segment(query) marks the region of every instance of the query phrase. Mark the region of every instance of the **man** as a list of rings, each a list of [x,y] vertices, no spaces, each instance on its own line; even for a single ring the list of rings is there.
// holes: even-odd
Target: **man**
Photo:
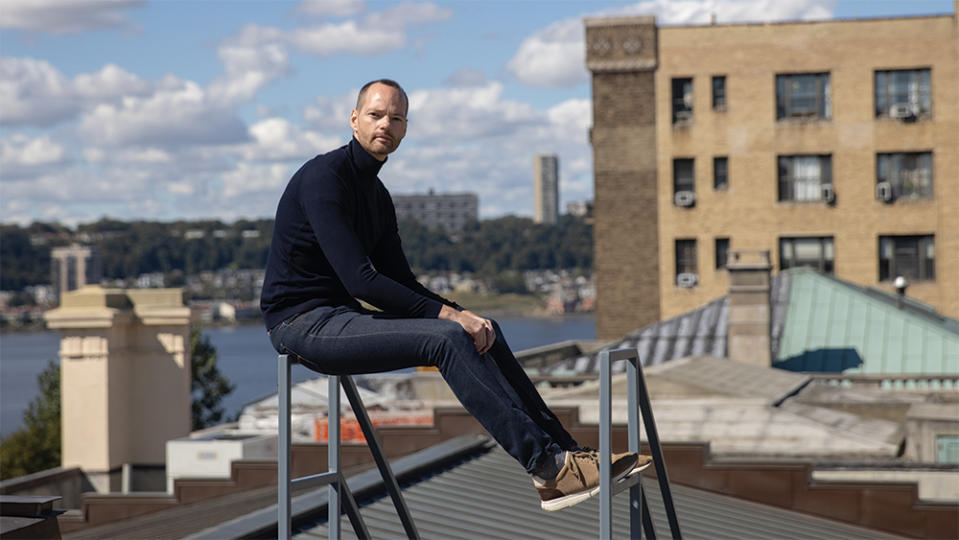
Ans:
[[[436,366],[459,400],[504,449],[531,474],[545,510],[557,510],[582,501],[598,491],[599,476],[596,452],[581,450],[539,395],[512,354],[498,325],[432,292],[417,282],[403,254],[391,197],[377,176],[388,155],[396,150],[406,133],[408,98],[397,82],[383,79],[369,83],[362,87],[350,119],[354,137],[347,145],[307,161],[291,179],[278,204],[261,303],[272,344],[280,353],[293,355],[306,366],[321,373],[333,375],[380,372],[416,366]],[[615,455],[612,468],[615,479],[623,478],[641,459],[634,453]],[[371,311],[360,306],[359,299],[383,311]],[[650,458],[643,456],[642,466],[647,466]]]

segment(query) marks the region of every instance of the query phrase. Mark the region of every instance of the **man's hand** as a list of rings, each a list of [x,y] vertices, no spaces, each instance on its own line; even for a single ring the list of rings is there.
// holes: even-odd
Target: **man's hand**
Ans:
[[[467,310],[462,311],[458,311],[444,304],[437,318],[453,321],[459,323],[468,334],[473,338],[476,349],[479,354],[485,354],[492,346],[496,338],[495,332],[490,321],[484,318],[478,316]]]

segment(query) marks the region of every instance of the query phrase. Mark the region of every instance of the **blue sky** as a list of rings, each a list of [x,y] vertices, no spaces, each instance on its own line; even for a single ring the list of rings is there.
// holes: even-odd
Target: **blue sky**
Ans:
[[[586,133],[591,122],[588,76],[583,64],[583,16],[652,13],[660,24],[704,24],[714,12],[718,22],[802,20],[943,14],[953,13],[953,1],[773,0],[513,1],[483,0],[385,2],[370,0],[4,0],[0,7],[0,219],[4,222],[57,221],[72,225],[106,216],[122,219],[270,218],[287,178],[308,158],[343,144],[349,138],[348,117],[359,85],[383,76],[400,80],[411,96],[409,134],[380,175],[392,193],[477,191],[482,218],[532,214],[532,161],[537,152],[559,154],[562,203],[592,198],[592,163]]]

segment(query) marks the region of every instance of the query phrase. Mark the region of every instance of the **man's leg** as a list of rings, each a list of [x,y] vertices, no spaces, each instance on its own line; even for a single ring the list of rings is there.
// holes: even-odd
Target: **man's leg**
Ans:
[[[503,333],[495,320],[491,320],[496,334],[496,340],[487,355],[495,362],[511,390],[534,421],[554,439],[563,449],[568,450],[576,448],[577,444],[555,415],[548,407],[520,364],[516,359],[509,346]]]
[[[379,372],[424,365],[437,366],[450,388],[463,405],[504,449],[529,472],[536,471],[541,464],[561,451],[568,440],[556,441],[548,430],[543,428],[543,412],[539,408],[528,410],[529,396],[523,397],[533,385],[525,378],[530,388],[511,386],[509,391],[500,381],[517,377],[508,361],[501,361],[510,369],[510,373],[500,373],[499,361],[491,362],[488,356],[481,357],[476,351],[471,337],[455,322],[436,319],[402,319],[378,313],[341,308],[323,307],[309,312],[282,323],[271,331],[271,340],[278,352],[295,355],[308,367],[318,372],[335,375]],[[559,434],[568,437],[559,425]]]

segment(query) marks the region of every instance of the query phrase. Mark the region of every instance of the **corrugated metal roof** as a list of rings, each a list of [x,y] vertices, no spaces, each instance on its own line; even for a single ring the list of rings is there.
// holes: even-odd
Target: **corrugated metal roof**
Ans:
[[[597,497],[555,514],[540,510],[537,495],[528,477],[520,466],[497,446],[472,459],[441,473],[404,488],[404,496],[421,537],[425,539],[518,539],[529,538],[572,539],[595,538],[599,531]],[[879,539],[896,537],[875,531],[683,486],[672,485],[672,492],[683,537],[691,539],[796,538],[862,538]],[[372,538],[402,538],[403,530],[389,498],[382,498],[360,509]],[[658,536],[668,537],[669,530],[656,480],[645,479],[644,483]],[[626,537],[628,495],[623,492],[614,499],[614,537]],[[302,529],[294,535],[298,538],[327,538],[327,524],[323,522]],[[355,538],[348,519],[342,519],[342,538]]]
[[[776,367],[797,371],[822,372],[842,372],[848,374],[918,374],[959,373],[959,322],[907,301],[900,304],[895,296],[873,289],[867,289],[803,268],[791,269],[791,290]]]
[[[716,299],[701,307],[673,318],[650,325],[629,333],[613,348],[636,347],[644,366],[653,366],[672,360],[693,356],[727,357],[727,331],[729,300],[728,295]],[[791,276],[789,272],[782,272],[771,278],[770,300],[772,308],[771,312],[772,348],[774,356],[779,347],[784,318],[789,301]],[[598,372],[598,353],[590,355],[581,356],[558,363],[547,370],[553,375],[593,373]],[[624,362],[613,365],[614,372],[622,372],[625,368]]]

